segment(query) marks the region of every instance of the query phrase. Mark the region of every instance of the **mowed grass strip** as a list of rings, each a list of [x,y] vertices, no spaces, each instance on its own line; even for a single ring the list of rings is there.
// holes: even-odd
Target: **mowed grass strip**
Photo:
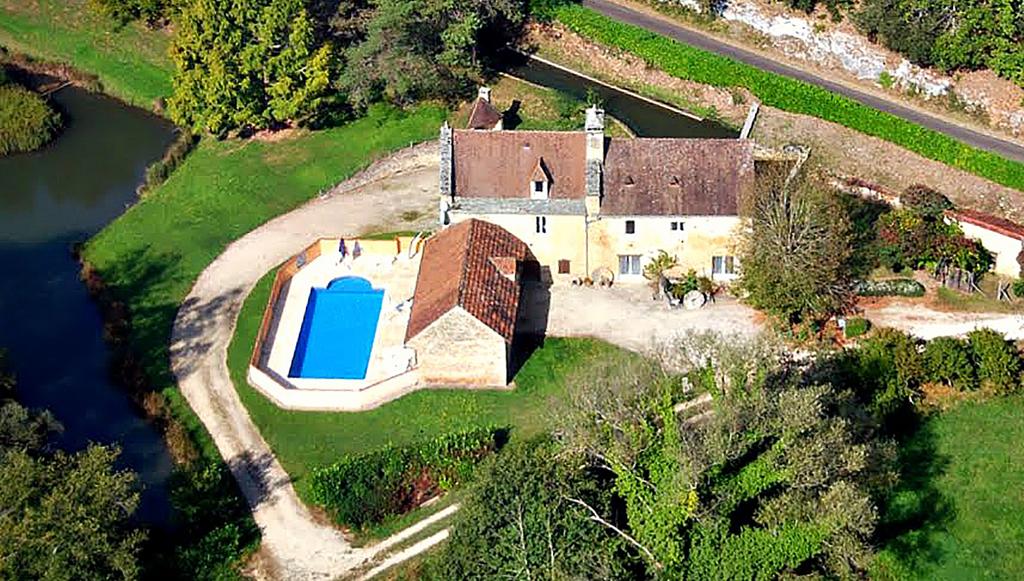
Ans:
[[[895,534],[885,545],[872,570],[872,578],[880,579],[1024,579],[1024,449],[1024,396],[1015,396],[964,404],[950,411],[928,418],[900,452],[906,466],[899,492],[883,516],[883,533],[887,528]]]
[[[132,321],[131,342],[154,386],[173,386],[168,364],[168,342],[175,313],[197,276],[228,244],[272,218],[294,208],[390,152],[434,136],[447,111],[437,106],[423,106],[406,111],[381,107],[373,109],[369,115],[340,128],[304,133],[282,141],[270,142],[205,139],[167,181],[146,196],[87,243],[82,256],[97,270],[112,292],[129,307]]]
[[[237,390],[251,417],[283,466],[292,477],[301,497],[308,498],[308,490],[303,478],[311,468],[336,462],[344,455],[373,451],[388,444],[403,445],[425,441],[441,434],[470,427],[494,425],[511,427],[511,438],[529,437],[547,431],[551,425],[553,405],[566,394],[566,385],[573,373],[597,361],[611,357],[637,357],[607,343],[590,339],[547,338],[543,347],[534,352],[515,378],[516,386],[513,390],[430,389],[417,391],[373,410],[362,412],[323,412],[291,411],[280,409],[247,383],[246,370],[273,280],[273,271],[260,281],[246,300],[239,316],[236,332],[228,352],[228,365]]]
[[[168,55],[170,31],[151,30],[137,23],[118,27],[115,22],[98,13],[86,0],[0,0],[0,46],[41,59],[66,63],[77,69],[98,75],[105,92],[141,108],[152,109],[155,100],[170,95],[173,66]]]
[[[636,55],[650,65],[679,78],[719,87],[743,87],[751,91],[765,104],[786,111],[818,117],[894,143],[926,157],[975,174],[1003,185],[1024,191],[1024,165],[967,145],[943,134],[867,106],[816,86],[759,69],[664,37],[636,26],[616,21],[580,5],[566,5],[555,9],[556,19],[576,33],[590,40]]]

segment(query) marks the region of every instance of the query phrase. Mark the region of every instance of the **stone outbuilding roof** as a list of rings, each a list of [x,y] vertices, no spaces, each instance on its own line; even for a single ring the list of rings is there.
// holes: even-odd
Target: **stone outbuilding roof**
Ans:
[[[502,114],[492,105],[490,101],[482,97],[476,99],[471,111],[467,125],[468,129],[477,130],[492,130],[503,118]]]
[[[946,211],[947,216],[955,220],[972,224],[1011,238],[1024,241],[1024,226],[1003,218],[968,209],[958,209]]]
[[[608,143],[604,166],[602,214],[625,216],[671,215],[705,216],[738,215],[738,198],[755,182],[753,141],[730,139],[649,138],[626,139],[611,138]]]
[[[543,158],[542,167],[549,179],[548,198],[583,198],[585,194],[586,145],[584,132],[547,131],[482,131],[456,130],[453,134],[453,192],[455,196],[478,198],[529,198],[531,194],[531,179]]]
[[[406,334],[406,341],[410,340],[452,309],[460,307],[492,329],[508,343],[512,340],[519,303],[520,286],[515,277],[515,268],[518,263],[534,259],[527,245],[502,227],[478,219],[471,219],[447,228],[428,239],[425,244],[413,298],[412,308]]]

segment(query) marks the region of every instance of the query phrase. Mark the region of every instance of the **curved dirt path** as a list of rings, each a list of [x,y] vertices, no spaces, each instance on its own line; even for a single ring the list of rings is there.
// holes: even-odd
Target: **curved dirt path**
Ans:
[[[353,549],[336,529],[318,522],[297,497],[290,479],[251,420],[232,383],[225,359],[242,303],[259,278],[319,237],[357,234],[367,230],[410,225],[393,223],[403,211],[420,210],[429,222],[436,208],[437,159],[435,146],[428,143],[398,153],[334,188],[330,193],[269,222],[234,242],[200,275],[178,313],[171,337],[171,365],[181,390],[213,438],[238,483],[262,532],[261,554],[267,570],[262,574],[282,579],[333,579],[373,555],[374,549]]]

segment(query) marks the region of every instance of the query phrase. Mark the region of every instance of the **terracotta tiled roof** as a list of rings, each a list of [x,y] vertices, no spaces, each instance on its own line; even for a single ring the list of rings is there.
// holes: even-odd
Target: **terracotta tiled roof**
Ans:
[[[498,131],[488,132],[457,130],[453,132],[453,167],[454,195],[475,198],[529,198],[532,185],[530,179],[542,157],[550,180],[549,198],[585,198],[585,132],[527,131]]]
[[[605,161],[604,178],[604,195],[600,213],[611,215],[703,215],[738,215],[738,196],[754,184],[753,143],[747,140],[725,139],[691,139],[663,138],[622,139],[609,139]]]
[[[1024,241],[1024,226],[1003,218],[972,210],[961,209],[947,211],[946,215],[955,220],[970,223],[990,230],[1009,237]]]
[[[512,340],[519,301],[519,284],[505,275],[499,265],[507,269],[511,264],[514,273],[514,261],[532,260],[532,256],[526,244],[500,226],[477,219],[471,219],[448,228],[428,239],[423,250],[406,337],[407,342],[452,309],[460,306],[508,341]]]
[[[488,130],[493,129],[498,122],[502,120],[503,116],[489,101],[479,97],[474,103],[467,125],[469,129],[479,130],[483,129]]]

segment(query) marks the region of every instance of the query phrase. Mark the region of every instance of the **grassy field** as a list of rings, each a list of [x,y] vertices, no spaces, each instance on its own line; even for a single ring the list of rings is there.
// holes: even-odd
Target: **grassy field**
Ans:
[[[778,75],[680,43],[638,27],[613,20],[580,5],[565,5],[555,10],[557,20],[578,34],[593,41],[631,53],[643,59],[647,64],[680,78],[719,87],[746,87],[765,104],[786,111],[818,117],[894,143],[926,157],[975,174],[1009,187],[1024,190],[1024,165],[969,146],[947,136],[864,105],[816,86]]]
[[[114,22],[96,13],[85,0],[0,0],[0,46],[38,58],[66,63],[82,71],[98,75],[105,92],[145,109],[151,109],[155,100],[170,94],[173,67],[167,53],[170,37],[168,32],[150,30],[136,23],[117,28]]]
[[[901,452],[908,470],[895,501],[885,513],[886,527],[897,533],[886,543],[871,577],[884,579],[1022,579],[1024,573],[1024,458],[1024,397],[1017,396],[967,404],[926,420]]]
[[[269,293],[273,273],[268,273],[253,290],[240,313],[235,336],[228,353],[228,365],[237,389],[252,418],[284,467],[294,479],[300,496],[305,496],[303,477],[312,467],[337,461],[341,455],[375,450],[389,443],[399,445],[421,441],[445,432],[476,425],[512,426],[512,438],[539,434],[549,426],[551,403],[563,393],[567,376],[590,361],[611,356],[626,356],[617,348],[597,340],[549,338],[541,349],[535,352],[516,376],[516,387],[513,391],[433,390],[418,391],[371,411],[352,413],[287,411],[277,407],[247,384],[245,372]]]

